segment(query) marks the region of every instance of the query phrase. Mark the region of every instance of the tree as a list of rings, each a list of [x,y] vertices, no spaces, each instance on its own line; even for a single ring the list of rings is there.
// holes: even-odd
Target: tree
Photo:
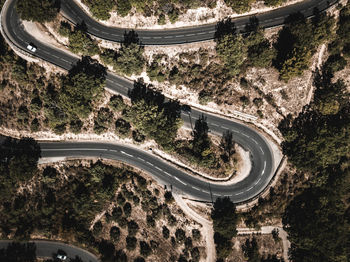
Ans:
[[[258,245],[255,237],[254,236],[251,240],[249,239],[248,238],[242,246],[242,249],[245,257],[246,257],[249,262],[260,262],[260,257]]]
[[[235,143],[233,140],[233,133],[230,131],[228,130],[223,133],[220,144],[220,147],[223,152],[222,157],[225,162],[228,162],[233,154],[235,153]]]
[[[37,261],[36,256],[36,246],[34,243],[30,243],[22,244],[18,242],[13,242],[8,244],[7,248],[3,249],[0,249],[0,259],[1,261],[14,262],[35,262]]]
[[[106,69],[97,62],[88,57],[83,57],[69,72],[68,76],[63,79],[63,86],[59,95],[60,105],[65,111],[65,113],[71,116],[77,116],[83,119],[87,117],[92,110],[94,102],[99,98],[105,84],[106,76]]]
[[[236,226],[238,222],[238,215],[236,212],[236,208],[234,203],[227,197],[222,198],[217,198],[215,202],[211,213],[211,217],[213,220],[213,225],[214,231],[218,233],[229,240],[237,234]]]
[[[118,227],[114,226],[112,228],[111,226],[110,233],[110,237],[113,242],[118,242],[120,237],[120,229]]]
[[[228,74],[234,77],[239,75],[242,66],[247,56],[247,48],[243,41],[243,37],[239,34],[226,34],[217,40],[216,47],[216,51],[219,57],[224,64],[228,72]]]
[[[56,0],[18,0],[16,4],[16,9],[22,19],[41,23],[53,21],[56,17],[60,9],[60,1]]]
[[[91,12],[96,18],[103,20],[108,20],[110,17],[110,10],[111,12],[113,8],[115,4],[116,3],[112,0],[84,0],[84,2],[88,5]]]
[[[99,53],[99,48],[96,41],[95,41],[87,34],[85,30],[84,25],[80,25],[75,28],[73,32],[70,33],[68,37],[69,39],[69,49],[73,52],[79,54],[81,54],[87,56],[87,55],[91,56],[95,55]]]
[[[120,16],[124,17],[124,16],[128,15],[128,14],[130,11],[132,7],[130,1],[128,0],[121,0],[117,1],[117,12]]]
[[[140,247],[140,254],[145,257],[148,257],[152,252],[152,250],[148,243],[144,241],[140,241],[139,243]]]
[[[196,122],[192,134],[193,138],[191,142],[192,144],[192,149],[194,153],[197,157],[204,158],[211,154],[212,154],[210,147],[211,145],[211,141],[208,135],[209,128],[208,125],[206,117],[203,115],[199,117],[199,118]]]
[[[234,12],[241,13],[248,12],[250,10],[251,6],[250,5],[255,1],[253,0],[224,0],[226,5],[227,5],[232,8]]]
[[[133,74],[138,75],[142,72],[145,64],[145,59],[143,55],[144,49],[140,43],[137,34],[133,31],[124,34],[124,40],[122,43],[121,47],[118,51],[116,56],[116,60],[114,64],[114,69],[121,73],[129,76]]]

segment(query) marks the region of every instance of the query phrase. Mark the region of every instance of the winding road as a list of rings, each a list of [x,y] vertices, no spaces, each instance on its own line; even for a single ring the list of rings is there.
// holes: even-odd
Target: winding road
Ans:
[[[135,29],[143,45],[170,45],[212,40],[216,30],[216,23],[212,23],[199,26],[178,28],[174,29],[148,30]],[[98,22],[92,18],[86,13],[81,8],[74,0],[61,0],[61,13],[75,25],[84,21],[90,34],[103,39],[115,42],[119,42],[123,41],[124,32],[130,30],[130,28],[122,28],[110,27]],[[307,17],[312,16],[315,8],[321,11],[326,9],[331,5],[337,2],[336,0],[305,0],[301,2],[272,10],[264,13],[260,13],[256,15],[260,23],[263,28],[269,28],[281,25],[283,24],[286,17],[295,12],[301,12]],[[248,23],[252,15],[238,17],[233,20],[238,31],[244,30],[245,25]]]
[[[255,130],[243,124],[201,111],[193,108],[190,114],[183,111],[181,116],[186,126],[195,121],[202,113],[206,116],[210,131],[220,134],[227,130],[231,130],[237,143],[250,152],[252,167],[249,175],[243,180],[235,184],[210,184],[200,179],[188,175],[146,152],[124,145],[102,143],[72,142],[44,142],[40,143],[43,157],[100,157],[119,160],[149,172],[164,183],[172,185],[181,191],[196,199],[211,201],[218,197],[229,196],[233,202],[239,203],[253,198],[263,191],[271,179],[275,170],[272,152],[265,138]],[[30,52],[25,48],[30,43],[34,43],[38,49],[32,55],[65,69],[68,70],[79,60],[78,56],[52,46],[33,37],[30,32],[26,32],[15,10],[15,0],[7,0],[1,12],[1,30],[6,40],[11,46],[21,50],[21,52]],[[215,23],[196,27],[161,30],[137,30],[142,43],[151,45],[160,44],[178,44],[212,39],[215,31]],[[76,24],[84,20],[90,33],[98,37],[114,41],[121,41],[126,29],[107,27],[99,23],[90,17],[72,0],[61,0],[61,12]],[[322,10],[338,1],[312,0],[306,0],[297,4],[277,9],[257,16],[262,26],[269,27],[279,25],[291,13],[298,11],[302,12],[307,16],[311,16],[315,7]],[[106,82],[106,88],[114,92],[127,96],[129,90],[133,88],[133,83],[108,71]],[[235,19],[236,27],[241,28],[249,19],[249,15]]]
[[[99,261],[96,256],[89,252],[78,247],[66,244],[61,242],[42,240],[33,240],[35,241],[30,241],[30,243],[35,243],[36,247],[36,255],[37,257],[46,258],[52,258],[58,250],[59,249],[63,250],[66,254],[68,259],[72,259],[78,256],[85,262],[97,262]],[[4,249],[7,248],[8,244],[13,242],[12,241],[6,240],[0,240],[0,249]]]

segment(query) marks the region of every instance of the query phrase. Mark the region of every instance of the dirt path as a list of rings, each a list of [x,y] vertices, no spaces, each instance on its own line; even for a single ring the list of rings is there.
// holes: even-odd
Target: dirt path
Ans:
[[[279,233],[279,237],[282,239],[283,249],[283,255],[284,261],[289,262],[288,251],[291,245],[287,238],[288,236],[286,231],[284,231],[284,229],[278,226],[265,226],[261,227],[261,230],[259,230],[248,228],[237,228],[239,236],[241,234],[254,234],[258,233],[265,234],[271,234],[274,229],[278,229]]]
[[[212,222],[204,218],[200,215],[190,208],[188,206],[181,196],[177,194],[173,194],[173,196],[177,204],[180,206],[184,213],[190,217],[198,223],[202,225],[201,232],[202,236],[206,238],[206,250],[207,256],[205,261],[207,262],[211,262],[216,261],[216,253],[213,235],[214,235],[213,229]]]

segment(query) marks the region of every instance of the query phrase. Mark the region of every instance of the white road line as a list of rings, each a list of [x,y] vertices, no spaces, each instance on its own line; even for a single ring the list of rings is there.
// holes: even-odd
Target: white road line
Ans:
[[[259,148],[263,155],[264,155],[264,152],[260,146],[259,147]]]
[[[163,38],[158,36],[156,37],[152,37],[155,39],[159,39]]]
[[[174,36],[178,38],[179,37],[184,37],[184,35],[176,35],[178,36]]]
[[[214,126],[219,127],[219,125],[215,124],[211,124]]]
[[[230,130],[236,133],[239,133],[239,131],[235,130]]]
[[[249,190],[253,189],[253,185],[252,187],[248,188],[246,192],[251,191]]]
[[[154,167],[160,171],[164,171],[162,169],[157,166]]]
[[[123,151],[120,151],[121,153],[130,157],[132,157],[134,156]]]
[[[171,174],[165,171],[164,172],[165,174],[171,176],[173,176]]]
[[[173,36],[165,36],[167,37],[163,37],[166,38],[173,38]]]
[[[114,36],[120,37],[119,36],[121,35],[115,34],[111,34]]]
[[[262,173],[264,173],[266,166],[266,161],[264,161],[264,167]]]
[[[249,138],[251,137],[246,134],[241,134],[244,136],[248,138]]]
[[[146,161],[142,158],[138,157],[137,157],[138,159],[144,162]]]
[[[71,62],[65,59],[62,58],[60,59],[68,63]]]
[[[224,197],[229,197],[233,195],[231,195],[224,195]]]
[[[152,166],[155,166],[153,164],[147,161],[145,162]]]
[[[258,144],[258,143],[254,138],[250,138],[255,142],[253,143]]]
[[[179,181],[181,183],[185,185],[187,185],[187,184],[183,182],[183,181],[176,177],[174,178]]]
[[[229,129],[229,128],[222,126],[220,126],[224,129]]]
[[[244,193],[245,192],[241,192],[234,195],[239,195]]]
[[[152,37],[141,37],[145,39],[150,39]]]
[[[201,190],[203,192],[209,194],[210,192],[209,191]]]
[[[188,34],[185,36],[194,36],[196,34],[191,33],[193,34]]]
[[[216,30],[212,30],[207,33],[214,33],[215,31]]]
[[[215,193],[212,195],[219,196],[220,198],[221,195]]]
[[[199,32],[201,33],[197,33],[197,35],[202,35],[206,33],[207,32]]]
[[[193,189],[200,191],[200,189],[196,187],[192,186]]]

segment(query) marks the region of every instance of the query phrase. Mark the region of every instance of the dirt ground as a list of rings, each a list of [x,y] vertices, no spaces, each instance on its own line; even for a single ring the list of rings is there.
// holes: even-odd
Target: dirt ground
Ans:
[[[254,235],[257,241],[260,255],[266,258],[269,255],[277,255],[277,257],[281,257],[283,252],[282,241],[280,241],[276,242],[270,234],[266,234],[268,235]],[[228,259],[225,261],[230,262],[244,262],[248,260],[244,257],[244,255],[242,249],[242,245],[245,243],[246,239],[250,239],[253,237],[249,235],[245,236],[239,236],[235,238],[232,240],[233,244],[233,247],[232,252]]]

